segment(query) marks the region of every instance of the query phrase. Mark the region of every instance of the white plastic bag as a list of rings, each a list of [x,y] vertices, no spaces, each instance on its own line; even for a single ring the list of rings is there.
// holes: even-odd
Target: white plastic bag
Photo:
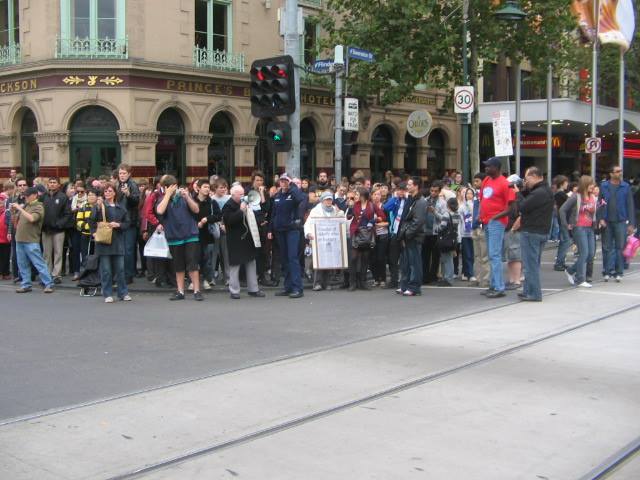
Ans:
[[[164,232],[160,232],[156,231],[149,239],[146,244],[144,248],[144,257],[163,258],[170,259],[172,258],[170,252],[168,244],[165,237]]]

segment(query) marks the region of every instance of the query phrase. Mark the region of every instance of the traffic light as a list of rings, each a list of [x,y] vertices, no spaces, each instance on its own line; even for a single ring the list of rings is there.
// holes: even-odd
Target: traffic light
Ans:
[[[342,157],[345,158],[349,156],[357,154],[358,146],[357,141],[358,135],[358,131],[348,131],[342,130]]]
[[[288,152],[291,148],[291,126],[286,122],[270,122],[267,126],[267,137],[268,147],[271,152]]]
[[[259,118],[263,118],[290,114],[296,111],[294,81],[295,75],[293,58],[288,55],[256,60],[252,63],[250,71],[251,81],[251,107],[252,115]]]

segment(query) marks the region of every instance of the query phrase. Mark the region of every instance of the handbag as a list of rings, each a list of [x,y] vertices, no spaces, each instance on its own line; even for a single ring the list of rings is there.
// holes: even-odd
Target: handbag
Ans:
[[[353,247],[359,250],[364,250],[373,249],[375,246],[375,233],[373,228],[369,228],[365,226],[366,227],[359,227],[356,231],[355,235],[352,241]]]
[[[208,223],[207,226],[209,234],[211,234],[215,240],[219,239],[221,235],[220,227],[218,222],[213,222],[215,223]],[[211,204],[210,209],[211,215],[213,215],[213,207]]]
[[[454,227],[452,217],[449,213],[449,221],[445,229],[441,229],[438,233],[436,241],[436,246],[439,251],[443,253],[453,251],[456,249],[457,241],[457,233]]]
[[[111,245],[112,241],[113,229],[106,220],[106,210],[104,204],[102,204],[102,221],[97,223],[97,228],[94,236],[95,242],[100,244]]]

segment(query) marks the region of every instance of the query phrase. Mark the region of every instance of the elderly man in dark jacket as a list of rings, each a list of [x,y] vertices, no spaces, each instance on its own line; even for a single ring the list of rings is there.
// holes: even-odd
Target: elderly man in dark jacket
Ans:
[[[427,203],[420,193],[420,177],[413,177],[407,181],[408,192],[410,196],[410,201],[403,214],[400,226],[399,238],[402,246],[400,265],[401,274],[400,287],[396,292],[405,296],[412,296],[421,295],[422,275],[422,260],[421,256],[422,246],[426,233],[425,229],[427,210]]]
[[[240,283],[239,278],[240,266],[244,264],[249,296],[260,297],[266,296],[259,289],[256,271],[256,260],[258,249],[255,245],[248,223],[245,219],[246,212],[249,207],[242,199],[245,191],[239,184],[231,188],[231,198],[222,209],[222,216],[226,231],[229,257],[229,288],[231,299],[240,299]]]
[[[536,167],[530,167],[525,173],[525,188],[518,203],[519,211],[521,216],[511,229],[521,231],[521,252],[525,275],[525,279],[522,293],[518,294],[522,301],[542,302],[542,295],[540,277],[541,256],[550,231],[554,206],[554,194],[544,180],[541,171]]]

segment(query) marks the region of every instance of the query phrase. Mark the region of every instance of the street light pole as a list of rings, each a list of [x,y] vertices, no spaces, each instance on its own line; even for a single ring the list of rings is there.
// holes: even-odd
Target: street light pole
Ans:
[[[334,59],[334,64],[336,80],[335,89],[335,108],[334,131],[334,143],[335,147],[334,158],[335,163],[334,170],[334,174],[338,186],[342,179],[342,162],[343,158],[342,154],[343,110],[343,85],[344,67],[343,46],[338,44],[335,48]]]
[[[461,124],[462,156],[461,162],[462,168],[462,176],[465,181],[471,182],[469,150],[469,134],[470,126],[466,121],[467,114],[464,114],[464,120]],[[469,0],[463,0],[462,52],[463,74],[463,85],[468,85],[469,81],[468,62],[467,43],[468,32],[467,27],[468,20]]]
[[[287,156],[286,163],[286,170],[289,175],[297,178],[300,174],[300,76],[297,72],[294,76],[295,94],[295,111],[289,115],[288,120],[291,130],[291,148]],[[285,27],[284,46],[285,54],[290,56],[294,59],[294,63],[298,62],[300,58],[300,44],[299,37],[301,32],[298,31],[298,0],[286,0],[285,9]]]
[[[598,50],[599,16],[600,4],[599,0],[593,0],[593,9],[594,27],[595,31],[593,39],[592,50],[592,67],[591,116],[591,137],[594,138],[597,136],[597,113],[598,91]],[[597,153],[590,153],[590,163],[591,175],[597,183]]]

